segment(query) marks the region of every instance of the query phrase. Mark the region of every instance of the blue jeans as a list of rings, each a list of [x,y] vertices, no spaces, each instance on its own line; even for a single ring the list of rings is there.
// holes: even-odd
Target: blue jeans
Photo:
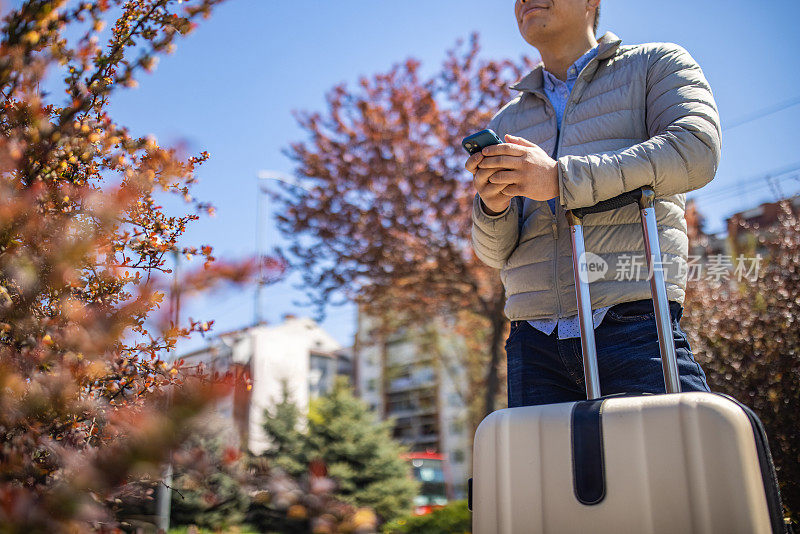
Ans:
[[[580,338],[557,339],[557,328],[551,335],[547,335],[529,325],[526,320],[512,321],[510,335],[506,341],[508,389],[508,406],[513,407],[579,401],[586,398]],[[665,389],[652,300],[642,300],[612,306],[595,332],[601,395],[608,395],[618,393],[664,393]],[[682,391],[709,391],[704,372],[694,359],[686,335],[679,323],[683,309],[677,302],[670,302],[671,321]]]

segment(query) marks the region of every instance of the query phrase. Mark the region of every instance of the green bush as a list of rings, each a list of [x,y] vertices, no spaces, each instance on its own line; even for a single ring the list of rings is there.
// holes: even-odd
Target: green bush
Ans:
[[[468,509],[466,500],[453,501],[447,505],[428,514],[420,516],[410,515],[390,522],[384,525],[383,530],[384,534],[403,534],[407,533],[420,534],[469,534],[471,530],[471,514]]]
[[[238,480],[222,469],[217,472],[213,472],[203,479],[199,480],[193,477],[182,475],[177,476],[173,484],[171,508],[171,522],[177,525],[196,525],[203,528],[212,529],[223,529],[240,524],[245,518],[245,514],[249,501]]]
[[[218,530],[211,530],[200,528],[192,531],[190,526],[183,526],[169,529],[169,534],[190,534],[195,531],[198,534],[258,534],[258,531],[246,525],[238,527],[230,527],[229,529],[220,531]]]
[[[220,429],[220,423],[213,419],[208,419],[206,428],[191,437],[180,451],[175,454],[181,456],[188,465],[182,469],[177,469],[171,487],[171,525],[193,525],[204,529],[222,530],[244,523],[246,509],[250,500],[243,485],[244,478],[243,465],[238,459],[236,451]]]

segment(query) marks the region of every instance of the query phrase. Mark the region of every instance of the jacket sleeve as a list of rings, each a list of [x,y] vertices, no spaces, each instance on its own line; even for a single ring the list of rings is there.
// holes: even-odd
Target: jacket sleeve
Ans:
[[[490,267],[500,269],[516,247],[519,235],[519,219],[518,204],[515,197],[512,198],[509,206],[505,211],[493,216],[488,214],[483,210],[479,195],[476,191],[473,201],[471,238],[474,250],[478,258]],[[503,140],[505,132],[501,130],[498,111],[486,127],[495,131],[499,137]]]
[[[646,79],[646,123],[650,139],[625,149],[582,156],[561,156],[558,161],[560,202],[567,209],[586,207],[642,186],[652,186],[657,196],[666,196],[698,189],[710,181],[715,175],[721,157],[721,132],[717,107],[710,87],[699,66],[685,49],[676,44],[664,44],[651,52]]]
[[[500,270],[517,245],[519,228],[517,203],[515,196],[506,210],[498,215],[492,216],[485,213],[482,208],[479,196],[476,192],[473,202],[472,218],[473,222],[471,236],[474,250],[479,259],[489,266]]]

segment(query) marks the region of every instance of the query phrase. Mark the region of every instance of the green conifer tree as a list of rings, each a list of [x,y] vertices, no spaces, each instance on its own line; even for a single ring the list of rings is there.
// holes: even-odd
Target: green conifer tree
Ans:
[[[190,439],[178,454],[190,455],[192,459],[192,469],[178,470],[171,486],[171,524],[176,525],[195,525],[199,527],[219,530],[240,524],[244,519],[249,500],[245,488],[241,486],[242,474],[242,464],[239,460],[236,448],[225,440],[224,435],[217,430],[216,423],[209,421],[209,429],[204,432],[199,432]],[[155,512],[155,503],[151,501],[148,506]]]
[[[307,442],[307,437],[300,429],[301,418],[302,414],[290,396],[287,382],[283,380],[281,386],[281,401],[272,409],[268,408],[265,412],[263,427],[271,442],[270,448],[262,454],[270,461],[271,466],[279,467],[295,478],[299,478],[308,471]]]
[[[264,428],[273,441],[273,448],[267,453],[278,466],[302,465],[305,472],[310,462],[320,462],[327,468],[327,475],[334,479],[338,485],[333,495],[345,502],[372,508],[383,522],[409,512],[419,484],[411,478],[408,465],[401,456],[406,449],[391,438],[390,422],[379,422],[363,401],[354,397],[346,378],[339,376],[331,393],[310,401],[307,429],[297,431],[297,425],[291,425],[292,417],[297,417],[297,410],[286,396],[276,408],[266,413]]]
[[[321,459],[328,468],[328,474],[338,482],[337,495],[343,500],[361,506],[370,506],[384,521],[409,511],[419,486],[409,475],[409,467],[401,455],[406,450],[391,437],[389,422],[379,422],[364,402],[353,396],[346,379],[340,377],[329,395],[314,400],[310,405],[308,430],[311,449],[310,459]]]

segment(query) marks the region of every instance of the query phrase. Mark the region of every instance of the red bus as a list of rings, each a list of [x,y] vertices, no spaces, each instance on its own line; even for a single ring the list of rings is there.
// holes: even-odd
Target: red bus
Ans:
[[[429,513],[434,509],[443,507],[448,501],[444,470],[444,460],[442,455],[434,452],[410,452],[402,456],[410,463],[412,477],[421,483],[419,493],[414,500],[414,515],[420,515]]]

